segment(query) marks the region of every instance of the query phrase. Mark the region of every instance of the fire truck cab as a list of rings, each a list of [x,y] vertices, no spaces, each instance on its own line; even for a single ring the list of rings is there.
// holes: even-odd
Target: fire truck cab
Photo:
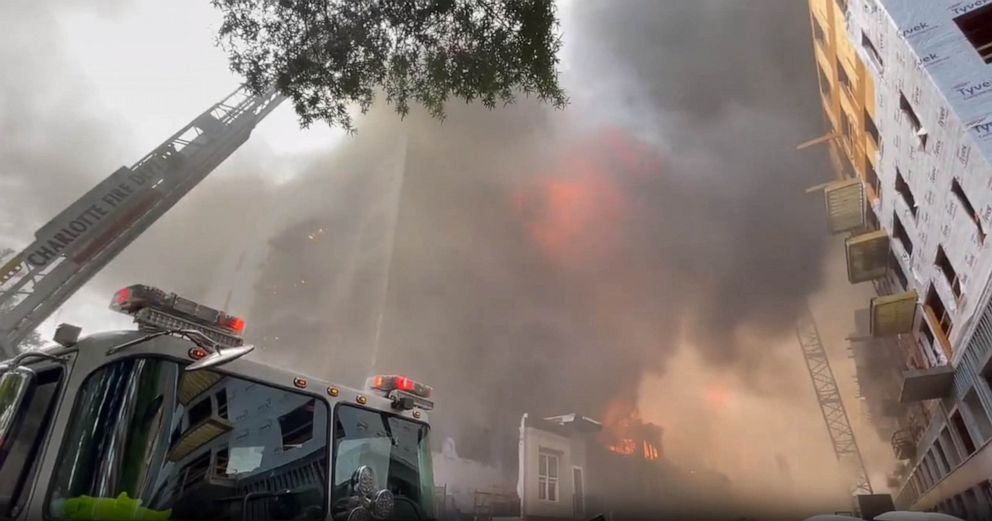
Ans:
[[[53,347],[24,353],[0,364],[0,520],[350,520],[434,520],[432,466],[427,413],[432,407],[429,387],[399,375],[370,377],[364,390],[352,389],[252,360],[242,340],[243,320],[147,286],[131,286],[116,293],[111,307],[134,316],[138,329],[80,336],[78,327],[60,325]]]

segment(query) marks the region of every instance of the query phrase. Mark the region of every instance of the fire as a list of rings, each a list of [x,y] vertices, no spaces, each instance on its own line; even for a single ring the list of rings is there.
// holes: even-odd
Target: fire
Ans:
[[[661,440],[661,429],[656,425],[644,422],[641,418],[637,409],[624,400],[616,400],[608,408],[604,419],[603,442],[609,451],[626,457],[639,458],[649,461],[661,460],[662,455],[660,446]]]
[[[638,143],[620,132],[612,131],[576,145],[569,155],[562,159],[548,171],[536,176],[539,182],[515,193],[514,203],[518,214],[523,218],[531,239],[543,255],[557,265],[570,267],[581,262],[602,257],[617,249],[624,220],[630,209],[629,195],[622,186],[622,181],[633,175],[642,174],[648,161],[640,159],[647,154]]]

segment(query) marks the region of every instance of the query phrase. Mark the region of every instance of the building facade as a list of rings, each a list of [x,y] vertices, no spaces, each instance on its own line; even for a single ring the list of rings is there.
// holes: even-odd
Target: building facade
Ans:
[[[898,409],[890,407],[900,428],[893,435],[893,448],[903,463],[893,475],[897,507],[921,510],[941,510],[973,520],[992,517],[992,450],[987,443],[992,437],[992,391],[989,386],[989,355],[992,345],[992,304],[990,298],[992,263],[988,237],[992,216],[992,0],[809,0],[814,53],[828,134],[820,140],[828,144],[838,178],[824,188],[830,232],[849,234],[845,242],[849,280],[854,283],[872,282],[878,295],[867,303],[868,331],[854,349],[896,349],[905,355]]]

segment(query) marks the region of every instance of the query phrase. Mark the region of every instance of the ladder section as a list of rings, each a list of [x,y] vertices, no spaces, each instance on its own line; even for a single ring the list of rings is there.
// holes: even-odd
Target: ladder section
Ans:
[[[10,310],[0,316],[0,357],[15,355],[17,344],[90,279],[247,140],[257,123],[272,111],[284,98],[273,89],[257,96],[243,86],[200,115],[132,166],[120,168],[37,231],[34,242],[0,268],[0,305]]]

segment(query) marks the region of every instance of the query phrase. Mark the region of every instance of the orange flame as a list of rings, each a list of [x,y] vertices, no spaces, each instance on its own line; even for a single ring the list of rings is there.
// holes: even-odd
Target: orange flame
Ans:
[[[604,419],[604,427],[602,438],[604,445],[612,452],[623,456],[640,458],[649,461],[656,461],[662,459],[662,453],[660,447],[660,429],[655,425],[643,422],[636,408],[628,400],[616,400],[608,406]]]

